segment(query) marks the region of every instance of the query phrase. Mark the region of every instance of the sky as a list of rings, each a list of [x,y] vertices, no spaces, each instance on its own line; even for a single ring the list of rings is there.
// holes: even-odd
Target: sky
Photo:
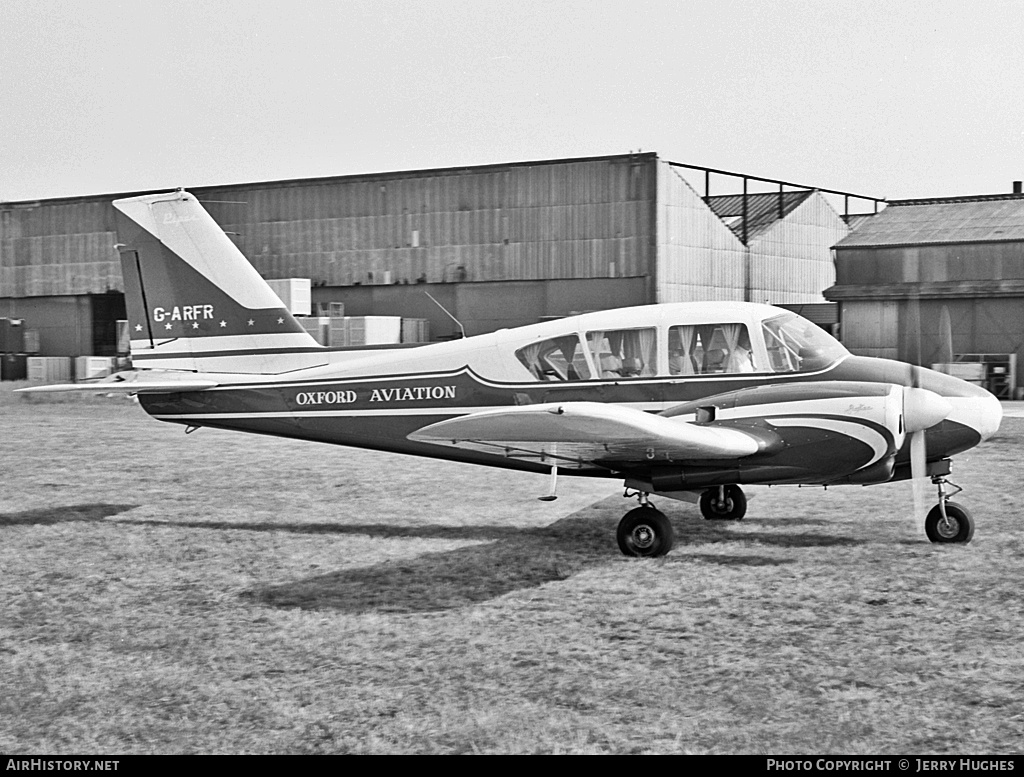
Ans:
[[[941,197],[1010,192],[1014,180],[1024,179],[1024,3],[1009,1],[664,0],[399,0],[160,0],[0,0],[0,201],[6,201],[619,154],[654,151],[663,159],[879,198]]]

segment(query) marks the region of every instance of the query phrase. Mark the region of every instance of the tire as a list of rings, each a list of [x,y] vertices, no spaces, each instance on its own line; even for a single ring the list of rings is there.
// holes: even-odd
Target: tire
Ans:
[[[655,508],[648,506],[640,506],[627,513],[621,520],[617,529],[617,542],[623,554],[634,557],[655,557],[665,555],[672,548],[674,540],[674,532],[670,523],[666,516]]]
[[[934,543],[969,543],[974,535],[974,522],[970,513],[962,506],[953,502],[946,502],[946,513],[949,519],[948,525],[943,521],[941,508],[938,504],[930,510],[925,521],[925,531],[929,540]]]
[[[725,499],[724,507],[718,504],[719,487],[708,488],[701,494],[699,504],[703,517],[708,520],[741,520],[746,512],[747,502],[745,494],[738,485],[724,485]]]

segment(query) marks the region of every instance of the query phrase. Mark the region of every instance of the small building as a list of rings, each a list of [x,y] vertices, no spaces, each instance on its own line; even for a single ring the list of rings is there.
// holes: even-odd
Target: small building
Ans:
[[[1024,350],[1024,194],[1017,193],[986,196],[890,201],[884,211],[861,222],[854,231],[836,244],[836,284],[824,292],[826,298],[839,303],[842,339],[851,352],[909,361],[921,365],[955,364],[951,370],[974,379],[1005,399],[1021,395],[1021,377],[1015,367]]]

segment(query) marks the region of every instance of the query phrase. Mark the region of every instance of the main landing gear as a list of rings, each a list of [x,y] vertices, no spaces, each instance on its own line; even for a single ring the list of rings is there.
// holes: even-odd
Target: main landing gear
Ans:
[[[641,492],[631,494],[627,491],[626,496],[633,495],[638,497],[640,505],[627,513],[621,520],[617,529],[617,540],[621,551],[627,556],[642,557],[655,557],[665,555],[672,548],[674,541],[674,532],[670,523],[666,516],[650,504],[647,493]]]
[[[627,488],[625,496],[637,496],[640,505],[629,512],[621,519],[617,529],[617,539],[620,549],[625,555],[639,557],[655,557],[667,554],[674,544],[674,532],[668,518],[652,505],[645,491],[630,492]],[[737,484],[711,487],[702,493],[699,501],[702,514],[707,520],[741,520],[746,512],[747,500],[745,494]]]
[[[747,502],[745,494],[738,485],[722,485],[706,489],[700,496],[699,505],[703,517],[708,520],[741,520],[746,512]]]
[[[943,475],[932,476],[932,483],[937,486],[939,503],[928,512],[925,521],[925,531],[929,540],[934,543],[967,543],[972,539],[974,531],[974,522],[970,513],[960,504],[949,501],[949,497],[958,493],[964,489],[945,479]],[[947,484],[956,490],[948,494],[944,488]]]

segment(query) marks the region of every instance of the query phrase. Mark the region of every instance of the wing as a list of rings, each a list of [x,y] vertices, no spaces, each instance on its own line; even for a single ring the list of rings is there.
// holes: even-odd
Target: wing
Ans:
[[[408,436],[410,440],[502,454],[514,458],[547,460],[567,468],[587,468],[604,461],[687,460],[733,459],[752,455],[762,449],[764,443],[738,429],[705,426],[673,418],[669,418],[618,405],[582,401],[521,406],[479,412],[440,422],[423,428]]]

